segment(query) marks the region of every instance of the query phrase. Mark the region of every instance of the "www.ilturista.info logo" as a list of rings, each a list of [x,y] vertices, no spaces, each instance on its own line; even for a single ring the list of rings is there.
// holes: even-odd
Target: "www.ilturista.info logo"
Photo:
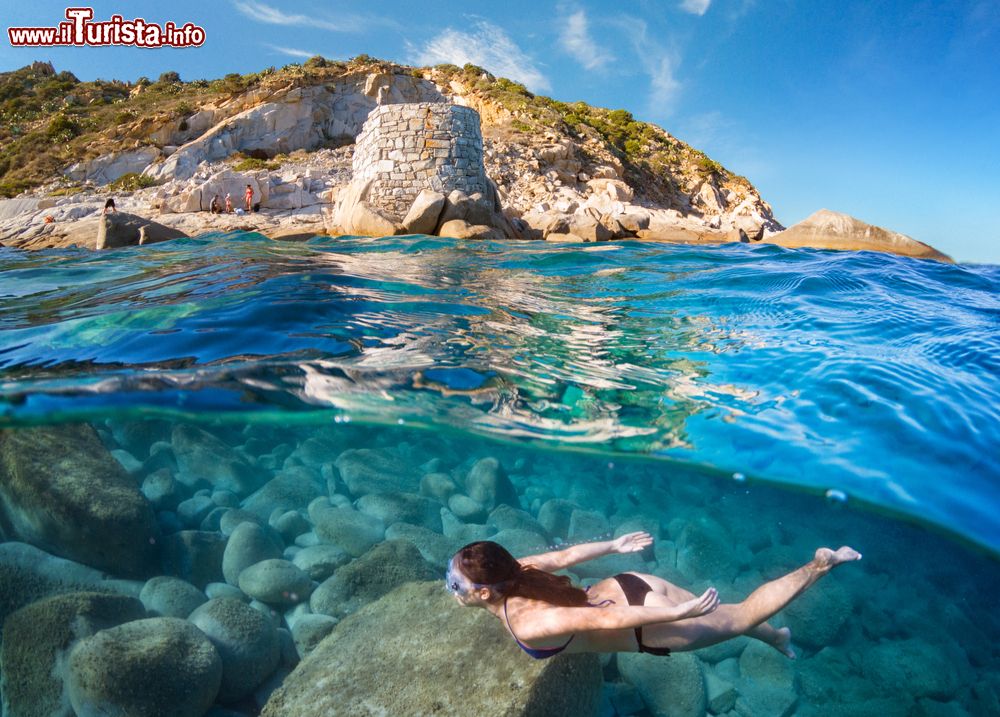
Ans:
[[[189,22],[180,27],[170,21],[162,25],[147,22],[141,18],[125,21],[121,15],[112,15],[110,20],[103,22],[92,22],[93,9],[88,7],[72,7],[65,10],[66,22],[61,22],[55,27],[8,27],[8,34],[11,45],[16,46],[132,46],[146,48],[169,47],[197,47],[204,43],[206,34],[204,29]]]

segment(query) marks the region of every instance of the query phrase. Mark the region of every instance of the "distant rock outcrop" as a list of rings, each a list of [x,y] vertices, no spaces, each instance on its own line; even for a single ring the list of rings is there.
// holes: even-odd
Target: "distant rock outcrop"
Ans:
[[[888,252],[910,257],[936,260],[952,263],[952,259],[930,246],[905,235],[866,223],[846,214],[821,209],[797,224],[768,238],[767,242],[790,248],[806,247],[821,249],[854,250],[866,250]]]

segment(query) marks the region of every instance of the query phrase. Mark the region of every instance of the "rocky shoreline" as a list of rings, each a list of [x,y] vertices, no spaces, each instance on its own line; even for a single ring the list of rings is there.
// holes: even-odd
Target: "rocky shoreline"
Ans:
[[[291,83],[250,90],[193,109],[184,118],[153,121],[146,117],[108,132],[109,145],[126,137],[133,145],[67,166],[62,176],[13,200],[0,200],[0,244],[16,248],[97,247],[95,229],[105,198],[113,195],[119,209],[189,236],[211,232],[256,231],[276,239],[299,239],[317,235],[437,234],[462,239],[532,239],[559,242],[589,242],[625,239],[690,244],[756,242],[838,249],[865,249],[949,261],[948,257],[922,243],[842,215],[817,214],[786,232],[750,183],[731,174],[660,129],[645,125],[649,146],[667,147],[675,164],[658,175],[630,161],[587,125],[525,128],[533,117],[476,88],[487,80],[430,69],[377,66],[347,73],[335,83],[320,86]],[[442,188],[428,179],[418,208],[411,194],[405,202],[415,214],[408,223],[404,212],[385,213],[364,183],[376,166],[386,180],[415,194],[419,188],[408,178],[436,155],[445,157],[434,172],[445,179],[480,167],[484,191]],[[451,138],[453,143],[478,142],[478,154],[473,159],[429,145],[446,142],[405,109],[449,106],[467,107],[481,118],[481,136]],[[375,160],[359,154],[357,140],[367,138],[365,123],[398,106],[403,108],[402,131],[416,133],[422,152],[401,135]],[[212,197],[231,195],[235,206],[241,205],[245,185],[250,185],[261,211],[244,214],[211,214]],[[107,184],[134,174],[153,186],[131,191],[111,190]],[[265,159],[239,162],[247,156]]]

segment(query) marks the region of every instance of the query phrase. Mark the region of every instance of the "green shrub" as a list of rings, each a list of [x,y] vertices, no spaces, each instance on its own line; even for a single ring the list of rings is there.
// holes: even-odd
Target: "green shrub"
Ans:
[[[245,158],[233,167],[234,171],[252,171],[263,170],[274,171],[280,168],[280,163],[268,161],[256,158]]]
[[[317,55],[309,58],[304,64],[305,67],[316,68],[324,68],[329,66],[329,61],[321,55]]]
[[[180,83],[181,81],[180,75],[174,71],[169,71],[161,74],[156,82],[159,84],[173,84]]]
[[[46,130],[46,135],[50,138],[57,141],[67,141],[80,134],[80,127],[72,120],[64,114],[60,113],[51,119]]]
[[[156,180],[146,175],[135,173],[128,173],[123,175],[108,185],[108,188],[112,191],[133,191],[157,185]]]

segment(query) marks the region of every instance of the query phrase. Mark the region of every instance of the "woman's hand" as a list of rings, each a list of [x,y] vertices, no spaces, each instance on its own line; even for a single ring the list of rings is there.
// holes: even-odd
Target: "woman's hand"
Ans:
[[[637,552],[653,544],[653,539],[651,535],[643,531],[623,535],[611,541],[610,552],[623,554]]]
[[[678,613],[677,620],[691,617],[695,617],[713,612],[718,607],[720,600],[716,589],[714,587],[708,589],[700,596],[679,604],[675,607]]]

